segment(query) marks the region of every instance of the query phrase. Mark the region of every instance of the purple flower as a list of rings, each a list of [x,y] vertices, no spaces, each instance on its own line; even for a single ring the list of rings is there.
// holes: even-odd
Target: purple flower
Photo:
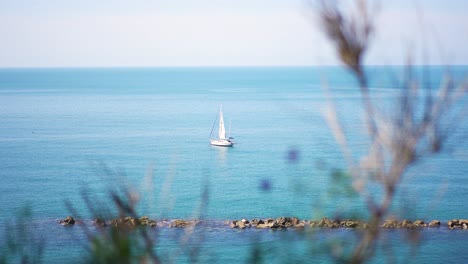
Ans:
[[[260,186],[259,186],[261,190],[265,191],[269,191],[271,188],[271,181],[268,179],[262,179],[260,183]]]
[[[287,158],[288,162],[293,163],[297,162],[299,159],[299,151],[295,149],[290,149],[289,151],[288,149]]]

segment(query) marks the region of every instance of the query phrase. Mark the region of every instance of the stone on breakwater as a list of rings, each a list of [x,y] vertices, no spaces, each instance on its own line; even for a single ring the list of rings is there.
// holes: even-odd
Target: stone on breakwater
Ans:
[[[455,219],[448,221],[448,227],[451,229],[459,228],[464,229],[468,229],[468,219]]]
[[[147,216],[144,216],[139,218],[129,217],[113,219],[110,221],[110,225],[117,227],[131,228],[139,226],[148,226],[153,227],[157,226],[157,222],[154,220],[149,219]],[[98,224],[95,219],[95,224],[98,225]],[[105,225],[105,221],[102,220],[102,221]]]
[[[324,228],[366,228],[367,224],[363,222],[362,221],[349,219],[345,220],[332,220],[327,218],[323,218],[320,220],[311,220],[309,224],[311,227]]]
[[[361,221],[355,220],[344,220],[346,221],[342,221],[341,224],[342,227],[351,228],[367,228],[368,224]]]
[[[336,228],[340,227],[340,223],[339,222],[335,220],[331,220],[327,218],[323,218],[320,220],[312,220],[309,225],[312,227],[327,228]]]
[[[251,223],[254,227],[258,227],[256,226],[260,225],[264,224],[264,221],[261,219],[253,219],[251,222]]]
[[[407,228],[411,228],[413,227],[413,223],[409,220],[405,219],[401,221],[402,222],[397,223],[397,227]]]
[[[277,228],[278,226],[276,224],[274,219],[270,218],[264,220],[260,220],[264,223],[260,223],[255,227],[260,229],[269,228]]]
[[[98,227],[106,227],[107,225],[105,221],[106,220],[104,220],[101,218],[97,218],[93,220],[93,223]]]
[[[441,224],[439,220],[432,220],[428,225],[428,227],[440,227],[440,223]]]
[[[413,225],[416,227],[425,227],[428,225],[424,223],[425,222],[421,220],[417,220],[413,222]]]
[[[112,219],[109,224],[117,228],[132,228],[138,225],[139,224],[138,219],[136,219],[132,217],[126,217],[124,218]]]
[[[250,228],[252,226],[250,222],[248,220],[244,219],[240,220],[241,221],[236,220],[232,221],[230,225],[232,229],[233,228],[237,228],[244,229],[247,227]]]
[[[74,225],[76,221],[74,219],[72,216],[68,216],[64,219],[59,221],[60,224],[63,225]]]
[[[394,228],[398,227],[398,221],[394,219],[389,219],[387,220],[383,223],[381,227],[384,228]]]
[[[186,220],[176,219],[170,223],[169,227],[178,227],[176,228],[183,227],[187,227],[196,225],[200,222],[197,220]]]
[[[144,217],[140,217],[139,221],[140,225],[144,226],[148,226],[153,227],[157,226],[157,222],[154,220],[149,219],[149,217],[147,216],[142,216]]]

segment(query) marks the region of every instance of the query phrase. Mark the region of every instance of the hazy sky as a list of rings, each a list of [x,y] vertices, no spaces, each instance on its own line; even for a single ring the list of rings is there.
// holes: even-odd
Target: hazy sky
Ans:
[[[0,0],[0,67],[77,67],[126,66],[172,66],[265,65],[328,65],[337,63],[333,49],[320,30],[313,7],[303,0]],[[373,40],[371,49],[366,59],[367,64],[403,64],[408,54],[414,54],[419,62],[423,54],[427,62],[434,64],[468,64],[468,0],[431,0],[411,1],[398,0],[394,1],[381,1],[377,19],[377,34]]]

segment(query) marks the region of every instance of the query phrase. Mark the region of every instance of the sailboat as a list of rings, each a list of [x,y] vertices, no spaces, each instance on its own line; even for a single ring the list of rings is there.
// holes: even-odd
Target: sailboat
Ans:
[[[215,146],[232,147],[235,142],[232,140],[233,138],[229,136],[229,137],[226,136],[226,132],[224,124],[223,114],[222,110],[222,106],[220,106],[219,115],[218,113],[219,119],[219,121],[215,120],[210,135],[210,144]],[[213,131],[216,124],[216,121],[218,121],[219,126],[218,127],[218,138],[216,138],[212,139]]]

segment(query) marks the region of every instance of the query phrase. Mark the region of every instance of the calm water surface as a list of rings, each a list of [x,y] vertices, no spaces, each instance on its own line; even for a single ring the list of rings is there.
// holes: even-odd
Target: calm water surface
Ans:
[[[328,98],[321,84],[328,83],[354,153],[361,154],[367,145],[356,84],[349,74],[339,68],[323,68],[234,68],[84,69],[0,69],[0,225],[12,219],[28,204],[31,208],[36,231],[46,237],[53,236],[46,249],[46,259],[57,263],[65,256],[82,254],[83,248],[79,246],[59,246],[84,237],[79,228],[63,229],[55,222],[71,213],[64,201],[68,202],[86,219],[90,217],[82,195],[87,195],[98,205],[104,205],[108,200],[107,191],[115,184],[125,184],[140,193],[140,212],[154,218],[190,218],[198,216],[203,191],[208,190],[208,205],[202,216],[214,221],[243,218],[293,216],[308,218],[364,211],[360,199],[346,200],[340,195],[330,195],[330,170],[345,167],[339,146],[335,142],[324,117]],[[465,134],[468,128],[465,119],[446,152],[420,162],[405,175],[395,208],[412,219],[443,220],[466,217],[468,146]],[[242,231],[220,228],[208,231],[202,249],[204,262],[245,262],[255,240],[266,248],[282,248],[287,241],[290,250],[288,256],[296,255],[299,260],[309,249],[302,235],[288,232]],[[466,251],[468,232],[440,230],[423,232],[426,242],[419,249],[421,253],[413,261],[459,262],[468,258]],[[375,78],[371,82],[373,95],[387,107],[399,95],[398,72],[403,68],[368,68]],[[208,136],[221,103],[232,135],[238,143],[233,149],[209,146]],[[177,239],[177,230],[165,230],[160,235],[164,238],[161,247],[167,251]],[[433,87],[438,85],[444,69],[440,67],[430,67],[431,78],[425,81]],[[467,72],[467,67],[454,67],[455,78]],[[396,252],[407,252],[407,244],[395,245]],[[398,241],[401,234],[389,232],[389,241]],[[351,236],[345,231],[339,231],[338,235]]]

